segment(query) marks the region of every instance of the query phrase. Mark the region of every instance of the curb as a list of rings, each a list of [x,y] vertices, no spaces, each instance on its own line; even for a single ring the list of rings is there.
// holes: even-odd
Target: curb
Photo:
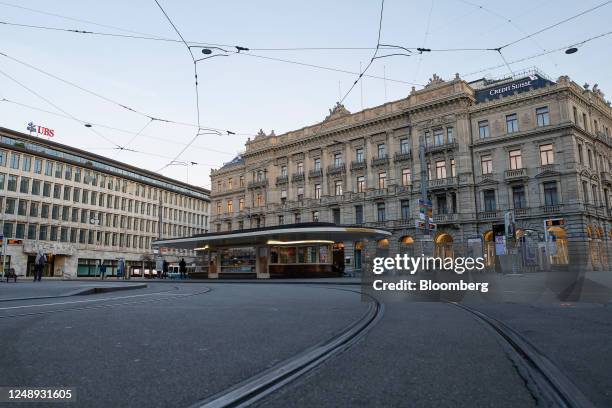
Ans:
[[[146,284],[134,284],[132,285],[119,286],[97,287],[91,287],[82,289],[78,289],[67,293],[62,295],[48,296],[40,296],[30,297],[14,298],[0,299],[0,303],[2,302],[17,301],[28,300],[51,299],[94,294],[111,292],[115,291],[128,290],[141,289],[149,286]]]

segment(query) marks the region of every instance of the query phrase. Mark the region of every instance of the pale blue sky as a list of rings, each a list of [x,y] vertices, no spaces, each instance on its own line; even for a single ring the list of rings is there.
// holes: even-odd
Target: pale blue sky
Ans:
[[[180,159],[201,163],[189,170],[189,182],[209,187],[209,170],[231,159],[243,146],[248,134],[274,129],[277,134],[320,121],[356,76],[238,55],[199,62],[201,124],[236,131],[237,136],[201,136]],[[196,120],[191,60],[182,44],[73,34],[13,27],[0,24],[0,51],[136,109],[161,117],[194,124]],[[219,1],[159,0],[187,40],[240,45],[252,48],[306,47],[375,47],[381,1]],[[546,0],[540,1],[429,0],[417,1],[386,0],[381,42],[413,47],[442,48],[486,48],[500,46],[599,4],[605,0],[563,1]],[[0,0],[0,21],[107,32],[126,33],[117,30],[7,6],[13,4],[74,18],[164,37],[177,38],[153,0],[111,1],[72,1]],[[0,56],[0,70],[36,91],[67,112],[83,120],[137,132],[148,120],[73,88]],[[56,140],[152,170],[160,169],[169,159],[148,155],[110,150],[112,144],[72,120],[12,104],[0,102],[0,126],[25,131],[29,120],[56,129]],[[376,60],[368,74],[422,84],[434,73],[447,78],[502,64],[500,56],[494,52],[468,51],[432,53]],[[565,73],[578,83],[598,83],[609,98],[612,94],[612,34],[581,46],[578,53],[566,56],[563,51],[511,65],[514,71],[536,66],[554,79]],[[592,12],[505,49],[504,56],[511,61],[565,46],[610,31],[612,16],[612,2]],[[195,134],[191,127],[154,122],[129,146],[135,150],[173,158]],[[368,63],[372,50],[333,51],[254,51],[250,53],[355,71]],[[366,78],[363,84],[363,108],[380,104],[386,101],[406,97],[412,85]],[[51,111],[56,109],[0,74],[0,97]],[[362,89],[358,85],[344,103],[351,112],[362,109]],[[132,135],[96,126],[98,131],[122,146]],[[469,81],[486,75],[497,77],[509,71],[503,67],[464,77]],[[169,167],[162,173],[185,181],[186,167]]]

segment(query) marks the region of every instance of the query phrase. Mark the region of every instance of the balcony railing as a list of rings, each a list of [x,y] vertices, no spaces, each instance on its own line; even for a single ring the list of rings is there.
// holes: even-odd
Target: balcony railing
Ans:
[[[398,194],[411,193],[413,190],[413,185],[411,184],[407,184],[409,185],[401,185],[396,187],[396,193]]]
[[[540,207],[541,212],[547,214],[560,213],[562,209],[563,205],[559,204],[555,204],[557,205],[545,205]]]
[[[496,211],[483,211],[479,213],[479,218],[483,220],[488,220],[501,218],[501,216],[500,211]]]
[[[280,175],[282,176],[277,176],[276,181],[276,185],[279,185],[288,183],[288,176],[286,175]]]
[[[332,195],[330,196],[323,196],[321,200],[321,204],[329,204],[340,203],[343,201],[344,197],[343,195]]]
[[[412,158],[412,154],[411,151],[408,151],[404,152],[399,152],[395,153],[394,158],[394,162],[399,162],[406,161]]]
[[[248,188],[252,189],[257,188],[263,187],[267,187],[268,183],[268,180],[266,179],[262,180],[260,180],[252,181],[248,183]]]
[[[547,165],[539,166],[538,169],[538,174],[546,172],[558,172],[559,170],[559,165],[557,164],[549,164]]]
[[[329,175],[333,175],[345,173],[346,169],[346,167],[344,163],[341,164],[328,166],[327,170],[327,174]]]
[[[527,178],[527,170],[526,168],[523,168],[519,169],[505,170],[505,179],[508,180],[520,179]]]
[[[515,217],[519,217],[528,216],[529,214],[529,209],[527,208],[517,208],[513,209]]]
[[[381,156],[373,158],[371,162],[372,166],[379,166],[388,165],[389,161],[389,157],[386,155],[382,156]]]
[[[366,192],[366,196],[369,198],[381,197],[387,195],[388,193],[388,189],[386,188],[379,188],[381,189],[376,189],[370,190]]]
[[[303,181],[305,178],[304,173],[294,173],[292,176],[292,182],[296,182]]]
[[[350,166],[351,170],[358,170],[367,168],[367,164],[365,160],[360,160],[362,161],[352,161]]]
[[[452,150],[458,147],[458,143],[455,141],[447,143],[426,146],[426,152],[431,153],[439,151],[450,150]]]
[[[433,218],[434,223],[440,224],[456,222],[458,219],[458,214],[456,213],[448,213],[444,214],[434,214],[432,218]]]
[[[309,178],[313,178],[322,177],[323,174],[322,169],[313,169],[309,171]]]
[[[428,181],[429,188],[432,189],[445,188],[456,187],[458,183],[457,181],[457,177],[448,177],[446,178],[436,179]]]

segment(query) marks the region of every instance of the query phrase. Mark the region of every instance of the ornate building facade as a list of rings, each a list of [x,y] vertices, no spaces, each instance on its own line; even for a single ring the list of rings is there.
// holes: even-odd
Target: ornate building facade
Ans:
[[[428,241],[439,255],[484,254],[490,266],[495,266],[495,258],[507,248],[505,224],[513,224],[512,237],[526,264],[543,266],[575,264],[597,269],[609,268],[612,234],[612,109],[597,86],[579,86],[564,75],[554,82],[535,71],[498,81],[481,80],[468,83],[459,77],[446,81],[434,76],[422,90],[413,90],[406,98],[354,113],[337,103],[323,122],[281,135],[260,133],[247,142],[245,152],[212,173],[212,208],[211,231],[218,232],[315,221],[332,222],[339,225],[364,225],[384,228],[393,232],[393,237],[377,243],[357,242],[336,243],[335,248],[343,252],[347,270],[360,270],[368,245],[391,251],[424,251]],[[424,235],[424,220],[431,210],[431,232]],[[421,183],[425,183],[427,198],[422,196]]]

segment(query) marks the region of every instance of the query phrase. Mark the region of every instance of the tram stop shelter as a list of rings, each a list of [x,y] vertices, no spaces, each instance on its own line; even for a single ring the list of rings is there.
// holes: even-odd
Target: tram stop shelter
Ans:
[[[349,251],[345,254],[345,245],[352,249],[354,241],[360,243],[377,241],[392,236],[391,232],[382,229],[359,226],[341,226],[331,223],[320,223],[316,222],[284,225],[202,234],[189,237],[157,240],[152,245],[159,250],[168,248],[196,250],[208,278],[307,278],[340,276],[344,273],[353,271],[354,264],[362,264],[361,257],[365,255],[361,250]]]

